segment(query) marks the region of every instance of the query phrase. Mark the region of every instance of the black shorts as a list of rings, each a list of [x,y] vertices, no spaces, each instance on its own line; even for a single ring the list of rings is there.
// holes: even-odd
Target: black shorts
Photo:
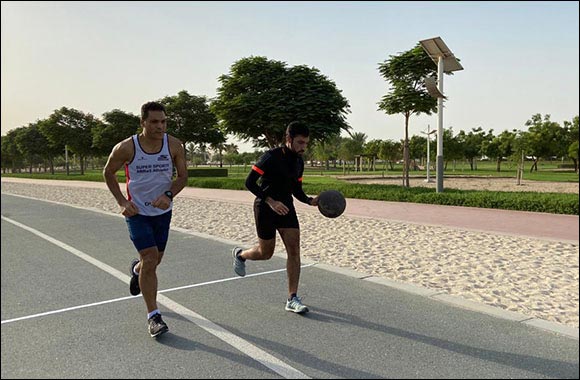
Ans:
[[[275,238],[276,230],[280,228],[295,228],[299,229],[299,224],[295,208],[293,207],[289,207],[289,213],[285,215],[280,215],[274,212],[267,203],[264,202],[260,199],[256,199],[254,203],[254,212],[257,234],[260,239],[267,240]]]

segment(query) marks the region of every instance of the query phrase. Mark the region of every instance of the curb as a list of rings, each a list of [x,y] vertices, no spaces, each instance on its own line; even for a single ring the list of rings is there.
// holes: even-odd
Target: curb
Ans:
[[[559,323],[528,316],[521,313],[506,310],[493,306],[474,301],[468,300],[458,296],[450,295],[445,292],[427,288],[419,285],[408,283],[404,283],[381,277],[377,277],[360,272],[347,268],[332,266],[333,265],[319,263],[315,267],[332,272],[385,286],[416,295],[424,297],[447,304],[472,311],[486,314],[498,318],[525,324],[532,327],[555,333],[577,340],[579,340],[579,329],[574,327]]]

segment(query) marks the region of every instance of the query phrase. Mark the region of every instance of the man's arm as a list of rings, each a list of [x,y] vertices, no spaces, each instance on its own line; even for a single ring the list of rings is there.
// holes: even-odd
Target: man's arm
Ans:
[[[257,197],[261,199],[266,200],[266,195],[260,187],[257,182],[262,175],[263,171],[254,165],[251,170],[246,179],[245,184],[246,188],[251,192]]]
[[[252,168],[245,182],[246,187],[257,197],[261,199],[275,212],[280,215],[286,215],[289,211],[288,207],[281,202],[273,199],[258,185],[257,180],[268,170],[270,170],[271,165],[272,155],[268,152],[264,154]]]
[[[130,161],[134,153],[131,138],[129,138],[117,144],[113,149],[103,170],[103,174],[106,184],[116,200],[118,205],[122,208],[122,214],[126,216],[132,216],[138,213],[137,207],[131,202],[127,200],[121,190],[116,174],[126,162]]]
[[[172,183],[170,190],[174,196],[178,194],[187,184],[188,176],[186,160],[185,155],[185,150],[181,141],[176,138],[169,136],[169,143],[170,147],[173,157],[173,162],[177,172],[177,176]]]
[[[185,150],[180,140],[172,136],[168,136],[168,141],[173,163],[177,173],[177,177],[173,180],[169,189],[174,196],[170,197],[164,193],[161,194],[151,202],[151,206],[165,210],[169,208],[173,199],[186,185],[188,176],[185,157]]]
[[[293,187],[292,192],[295,198],[304,203],[311,205],[314,198],[307,196],[303,190],[302,184],[303,178],[304,166],[303,162],[301,165],[299,177],[297,180],[297,184]]]
[[[260,178],[265,174],[265,172],[270,170],[271,164],[273,158],[270,152],[264,153],[252,167],[250,172],[247,177],[245,183],[246,188],[251,192],[257,197],[265,201],[269,198],[265,192],[257,183]]]

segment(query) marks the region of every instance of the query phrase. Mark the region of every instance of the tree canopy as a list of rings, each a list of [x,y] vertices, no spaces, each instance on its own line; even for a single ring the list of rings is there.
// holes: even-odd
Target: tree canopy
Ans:
[[[391,91],[383,97],[378,107],[389,115],[403,113],[405,120],[405,132],[403,152],[404,162],[404,176],[403,185],[409,188],[409,140],[408,131],[409,119],[411,115],[424,113],[429,115],[436,110],[437,100],[429,95],[425,86],[425,78],[435,74],[437,67],[421,46],[418,45],[412,49],[395,56],[391,55],[389,59],[379,65],[379,72],[391,86]]]
[[[256,147],[274,147],[283,143],[286,126],[293,121],[300,121],[309,125],[312,140],[323,140],[329,137],[340,134],[341,130],[349,131],[350,127],[346,121],[346,115],[349,111],[349,103],[342,95],[335,83],[320,73],[318,69],[305,66],[288,67],[286,63],[261,57],[247,57],[239,60],[232,65],[229,73],[219,78],[221,85],[218,89],[218,95],[210,107],[220,120],[225,131],[233,134],[245,141],[252,140]]]

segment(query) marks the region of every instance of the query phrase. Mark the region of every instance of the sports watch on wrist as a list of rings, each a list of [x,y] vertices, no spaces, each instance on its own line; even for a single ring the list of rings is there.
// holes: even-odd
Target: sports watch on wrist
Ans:
[[[165,191],[164,194],[165,195],[172,201],[174,196],[172,192],[168,190],[169,191]]]

